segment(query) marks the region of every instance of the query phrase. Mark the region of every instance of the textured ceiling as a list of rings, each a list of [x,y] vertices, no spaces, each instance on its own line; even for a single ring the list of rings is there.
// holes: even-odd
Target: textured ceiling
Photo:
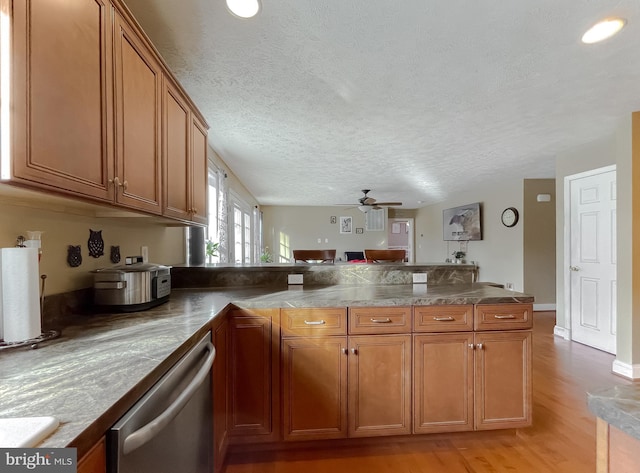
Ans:
[[[403,201],[405,209],[445,200],[460,192],[500,184],[509,179],[554,177],[555,154],[611,134],[619,119],[640,108],[640,2],[636,0],[401,0],[263,0],[260,15],[245,21],[228,14],[223,0],[125,0],[168,64],[210,123],[210,143],[262,205],[326,205],[355,202],[365,187],[380,201]],[[619,35],[603,43],[587,46],[579,42],[582,34],[590,25],[607,16],[623,16],[629,23]]]

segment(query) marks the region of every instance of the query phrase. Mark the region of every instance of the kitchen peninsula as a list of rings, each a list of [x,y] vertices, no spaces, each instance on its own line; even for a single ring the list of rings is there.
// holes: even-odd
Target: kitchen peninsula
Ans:
[[[77,446],[79,459],[96,444],[103,450],[103,434],[209,329],[218,353],[214,370],[214,456],[218,467],[227,445],[262,442],[452,431],[525,426],[531,422],[530,379],[532,297],[484,283],[456,284],[344,284],[324,286],[284,286],[206,287],[174,290],[168,303],[140,313],[91,315],[64,329],[62,337],[34,350],[20,349],[0,354],[0,417],[55,416],[62,425],[39,446]],[[386,356],[389,363],[402,363],[402,375],[387,377],[388,394],[400,393],[398,407],[387,411],[401,416],[400,427],[347,424],[357,408],[362,419],[379,410],[366,401],[374,399],[349,363],[355,363],[356,353],[361,353],[360,372],[370,366],[364,355]],[[339,428],[313,425],[317,421],[295,396],[301,386],[322,394],[321,386],[304,381],[320,379],[317,371],[305,379],[307,353],[327,356],[312,359],[326,360],[329,374],[337,365],[346,379],[337,388],[350,393],[358,386],[361,397],[351,397],[348,405],[328,405],[327,409],[338,409]],[[433,415],[425,410],[426,400],[443,402],[438,387],[455,403]],[[459,368],[439,366],[429,361],[455,353]],[[483,383],[452,390],[456,382],[469,383],[484,370],[490,370]],[[411,393],[422,386],[422,402],[411,402]],[[424,383],[424,376],[442,376],[438,383]],[[441,419],[440,415],[453,415],[452,419]],[[411,367],[411,358],[421,370]],[[511,401],[496,398],[505,394]],[[497,408],[506,413],[501,419]]]

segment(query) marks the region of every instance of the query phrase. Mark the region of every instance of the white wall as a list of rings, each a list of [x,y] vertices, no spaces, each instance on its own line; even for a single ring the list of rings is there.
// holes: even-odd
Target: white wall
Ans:
[[[362,251],[366,248],[387,248],[387,230],[370,232],[365,230],[363,234],[356,234],[356,228],[365,228],[365,214],[355,208],[299,206],[263,206],[264,244],[274,256],[274,262],[289,261],[292,249],[337,249],[337,257],[344,258],[344,251]],[[340,234],[340,216],[353,216],[353,234]],[[338,221],[334,224],[330,223],[331,216],[335,216]]]
[[[477,262],[480,268],[479,275],[480,280],[501,283],[510,282],[514,284],[514,290],[523,291],[523,210],[523,182],[506,182],[498,188],[487,188],[479,191],[460,194],[456,199],[425,207],[418,210],[416,217],[416,262],[443,262],[460,244],[456,242],[447,242],[443,240],[443,210],[449,208],[476,202],[481,202],[482,241],[468,241],[467,260]],[[503,210],[508,207],[515,207],[519,210],[521,220],[515,227],[507,228],[501,224],[500,217]]]

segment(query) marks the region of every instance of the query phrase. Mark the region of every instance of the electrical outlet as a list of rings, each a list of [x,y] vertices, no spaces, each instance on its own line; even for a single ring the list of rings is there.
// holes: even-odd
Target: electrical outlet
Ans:
[[[413,273],[412,275],[414,284],[421,283],[426,284],[427,282],[427,273]]]
[[[143,261],[143,262],[147,263],[149,260],[149,254],[148,247],[146,246],[141,246],[140,251]]]
[[[288,274],[288,284],[293,285],[302,285],[303,283],[303,274]]]
[[[318,243],[321,243],[322,241],[321,237],[320,239],[319,237],[317,240]]]

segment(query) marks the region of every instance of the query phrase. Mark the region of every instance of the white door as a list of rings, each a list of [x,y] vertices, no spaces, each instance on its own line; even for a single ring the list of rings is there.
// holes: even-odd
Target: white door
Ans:
[[[610,170],[570,180],[570,264],[569,268],[570,282],[570,304],[571,332],[573,340],[614,354],[616,353],[616,170]]]
[[[414,262],[413,251],[413,234],[414,218],[388,218],[388,226],[387,245],[388,249],[404,249],[406,252],[407,262]]]

